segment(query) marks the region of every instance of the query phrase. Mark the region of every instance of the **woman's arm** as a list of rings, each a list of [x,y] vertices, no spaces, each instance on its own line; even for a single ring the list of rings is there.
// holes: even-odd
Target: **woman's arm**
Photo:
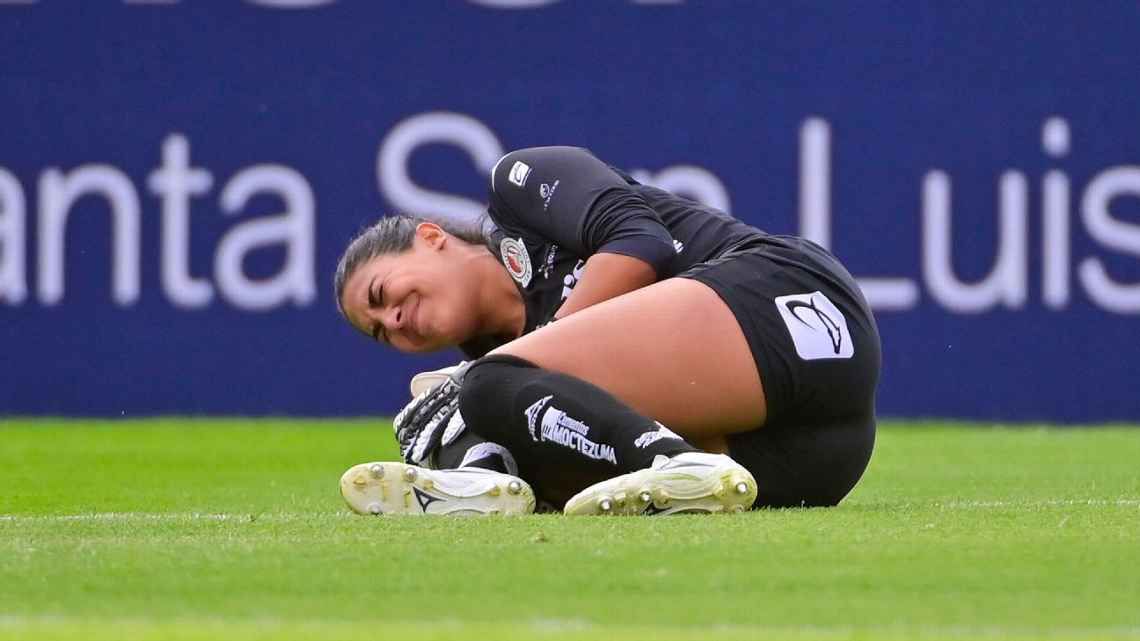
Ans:
[[[571,147],[543,147],[519,150],[505,155],[492,171],[490,207],[496,220],[519,233],[528,233],[542,238],[586,259],[583,276],[554,317],[558,319],[600,302],[652,284],[676,255],[673,239],[657,214],[623,177],[584,149]]]
[[[614,253],[598,253],[590,257],[585,264],[582,277],[568,298],[555,314],[555,320],[560,319],[580,310],[595,304],[651,284],[656,281],[656,272],[650,264],[638,258]]]
[[[584,258],[591,259],[597,254],[618,254],[642,260],[657,273],[663,271],[675,255],[673,239],[657,214],[633,188],[617,173],[584,149],[571,147],[543,147],[514,151],[503,157],[493,170],[489,205],[493,218],[504,228],[516,233],[540,237]]]

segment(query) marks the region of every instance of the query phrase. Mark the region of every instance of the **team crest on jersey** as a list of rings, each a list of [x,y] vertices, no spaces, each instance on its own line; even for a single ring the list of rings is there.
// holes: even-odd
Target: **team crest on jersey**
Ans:
[[[500,248],[502,260],[511,276],[524,287],[528,286],[533,275],[531,261],[525,245],[521,239],[504,238],[501,243]]]

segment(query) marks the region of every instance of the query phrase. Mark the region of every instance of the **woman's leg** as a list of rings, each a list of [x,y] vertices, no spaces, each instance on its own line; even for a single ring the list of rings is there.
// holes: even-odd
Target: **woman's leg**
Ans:
[[[520,475],[533,483],[538,493],[559,504],[585,487],[612,477],[648,468],[658,456],[672,457],[714,442],[717,450],[726,449],[725,435],[757,426],[763,419],[763,392],[748,346],[734,318],[716,295],[702,284],[678,279],[649,287],[587,309],[532,334],[475,363],[465,375],[459,406],[470,430],[509,449],[518,461]],[[725,478],[699,487],[710,492],[731,477],[734,485],[748,474],[724,457],[714,457],[688,471]],[[720,497],[726,510],[742,500],[743,496]],[[744,488],[738,491],[754,496],[754,490]],[[701,465],[716,467],[696,472]],[[653,419],[665,420],[667,428]]]
[[[648,468],[659,455],[670,458],[683,453],[697,451],[694,447],[650,418],[638,413],[602,389],[579,378],[540,368],[524,360],[509,355],[492,355],[474,362],[464,376],[460,400],[460,410],[469,431],[486,440],[504,446],[517,462],[518,475],[532,484],[541,499],[559,506],[586,487],[610,478]]]
[[[809,242],[785,241],[709,262],[689,278],[670,279],[583,310],[500,348],[496,353],[520,358],[569,380],[591,383],[611,400],[584,401],[580,411],[590,412],[598,439],[613,443],[650,442],[657,437],[644,431],[648,416],[663,422],[691,443],[708,451],[728,452],[765,485],[765,505],[827,505],[838,501],[860,477],[873,446],[874,395],[880,364],[880,342],[874,320],[857,284],[835,259]],[[519,421],[518,393],[487,382],[482,387],[493,411],[478,426],[491,441],[527,431],[527,423]],[[520,439],[517,455],[559,468],[563,453],[529,448],[549,445]],[[864,430],[831,430],[837,420],[868,416]],[[552,378],[550,392],[567,399],[577,395],[558,392],[564,383]],[[615,405],[637,416],[631,420],[609,420],[618,415]],[[483,404],[473,397],[463,411],[479,413]],[[625,476],[644,477],[624,461]],[[598,484],[593,495],[610,489],[606,482]],[[528,377],[519,370],[500,379]],[[646,459],[633,457],[632,465],[647,465]]]
[[[755,429],[766,420],[766,406],[763,386],[751,350],[733,313],[711,288],[693,279],[673,278],[592,306],[509,343],[492,353],[516,356],[545,369],[574,376],[602,388],[643,415],[653,417],[693,443],[722,440],[727,434]]]

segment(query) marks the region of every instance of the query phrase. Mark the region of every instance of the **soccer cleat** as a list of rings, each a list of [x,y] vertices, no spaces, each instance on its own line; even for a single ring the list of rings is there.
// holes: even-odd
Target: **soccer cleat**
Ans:
[[[671,457],[657,456],[649,468],[626,474],[592,485],[571,498],[565,505],[564,512],[569,515],[617,515],[740,512],[750,508],[757,497],[757,485],[752,473],[726,455],[695,452],[688,452]]]
[[[533,513],[535,505],[535,498],[531,487],[518,477],[480,468],[468,468],[436,470],[395,462],[374,462],[354,466],[343,475],[340,482],[341,493],[349,507],[356,513],[367,515],[398,514],[487,515],[497,514],[508,515]]]

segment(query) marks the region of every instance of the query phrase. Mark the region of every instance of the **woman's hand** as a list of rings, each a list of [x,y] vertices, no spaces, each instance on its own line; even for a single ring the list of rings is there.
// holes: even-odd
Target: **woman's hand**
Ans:
[[[462,361],[455,365],[439,369],[416,374],[410,381],[410,391],[412,398],[417,397],[439,384],[443,382],[450,376],[467,364],[467,361]]]
[[[466,428],[458,409],[460,388],[468,364],[462,363],[443,381],[413,399],[394,419],[393,424],[402,457],[409,464],[423,465],[440,445],[452,442]]]

